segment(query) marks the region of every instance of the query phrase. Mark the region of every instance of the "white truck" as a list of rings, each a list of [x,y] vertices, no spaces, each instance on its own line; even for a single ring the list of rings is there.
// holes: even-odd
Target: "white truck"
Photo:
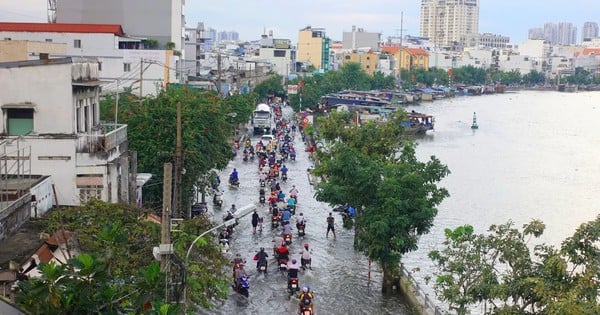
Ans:
[[[254,134],[268,133],[271,131],[272,117],[272,113],[270,105],[264,104],[258,104],[253,114],[252,118],[252,122]]]

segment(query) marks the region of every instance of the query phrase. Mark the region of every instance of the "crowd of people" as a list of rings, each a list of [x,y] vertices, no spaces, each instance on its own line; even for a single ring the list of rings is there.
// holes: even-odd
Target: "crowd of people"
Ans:
[[[275,127],[272,131],[272,140],[263,141],[267,136],[254,142],[249,138],[244,140],[242,159],[246,162],[257,160],[259,188],[259,203],[264,206],[266,211],[271,217],[271,225],[274,236],[272,241],[273,245],[273,256],[281,272],[287,275],[288,289],[290,295],[296,295],[298,299],[298,313],[308,312],[312,315],[313,303],[313,293],[308,285],[299,288],[299,274],[304,271],[312,269],[311,262],[312,249],[308,243],[302,244],[300,250],[292,250],[292,226],[294,222],[298,233],[298,237],[304,237],[307,219],[302,212],[297,211],[299,190],[294,184],[284,190],[282,186],[287,183],[289,174],[288,163],[294,163],[296,156],[296,149],[294,145],[294,141],[296,134],[296,127],[283,117],[281,107],[275,106],[274,110],[275,114]],[[242,293],[244,283],[248,276],[245,267],[246,261],[237,253],[233,262],[233,287],[237,292]],[[262,246],[254,256],[257,272],[267,272],[268,254]],[[252,214],[251,221],[253,234],[263,232],[263,218],[256,209]],[[239,185],[240,177],[236,168],[229,176],[229,183]],[[226,226],[218,237],[229,239],[231,232]],[[233,204],[225,219],[232,218],[237,210]]]

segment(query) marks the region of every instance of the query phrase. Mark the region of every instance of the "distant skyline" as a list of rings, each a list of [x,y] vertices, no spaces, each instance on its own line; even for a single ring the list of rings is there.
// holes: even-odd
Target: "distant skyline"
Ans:
[[[419,36],[420,0],[375,0],[369,1],[347,0],[304,0],[300,1],[282,0],[232,0],[210,1],[187,0],[185,7],[187,27],[195,27],[198,22],[204,22],[205,27],[210,27],[220,31],[237,31],[243,40],[256,40],[266,31],[272,30],[275,38],[288,38],[296,42],[299,29],[310,25],[315,28],[324,28],[328,36],[334,40],[341,40],[344,31],[351,31],[353,25],[369,32],[381,32],[383,41],[391,36],[399,36],[401,27],[400,16],[404,13],[403,29],[402,34]],[[490,33],[509,36],[512,43],[518,44],[527,41],[528,29],[542,26],[546,22],[570,22],[576,25],[579,39],[584,22],[600,22],[600,0],[575,0],[567,2],[563,0],[528,1],[518,0],[479,0],[480,10],[479,33]],[[0,21],[9,22],[46,22],[46,0],[19,0],[17,1],[3,1],[0,5]]]

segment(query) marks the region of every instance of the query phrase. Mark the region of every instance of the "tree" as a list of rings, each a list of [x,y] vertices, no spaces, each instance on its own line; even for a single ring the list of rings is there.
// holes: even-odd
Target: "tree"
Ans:
[[[350,114],[331,113],[327,119],[319,121],[319,134],[327,141],[331,143],[329,150],[317,152],[318,163],[314,171],[316,175],[324,176],[326,180],[319,183],[316,194],[317,200],[335,204],[349,203],[357,208],[354,246],[368,257],[380,263],[383,270],[382,292],[390,292],[399,277],[399,263],[402,255],[417,248],[418,236],[428,232],[437,213],[436,207],[448,194],[445,189],[437,187],[436,183],[448,173],[448,168],[433,157],[426,163],[417,161],[412,143],[402,140],[402,129],[399,122],[403,115],[393,116],[388,122],[378,125],[371,123],[358,127],[347,125],[352,118]]]
[[[163,301],[165,294],[164,274],[160,277],[153,269],[154,258],[151,253],[153,247],[159,245],[160,226],[145,219],[150,211],[123,204],[109,204],[99,201],[93,201],[83,206],[58,210],[51,213],[46,224],[48,231],[58,231],[63,229],[74,232],[78,237],[81,252],[93,257],[94,262],[102,273],[95,279],[99,283],[97,292],[116,290],[113,286],[118,286],[118,294],[106,294],[92,304],[103,305],[121,296],[131,296],[119,304],[140,306],[149,302]],[[181,271],[187,271],[186,283],[189,288],[187,296],[192,305],[201,305],[205,307],[211,307],[214,301],[225,298],[228,290],[229,273],[225,272],[228,261],[222,254],[217,243],[208,238],[198,242],[187,265],[182,264],[183,260],[176,257],[184,257],[192,241],[197,235],[213,226],[208,217],[198,216],[191,220],[184,221],[179,232],[173,236],[175,253],[171,270],[176,273],[168,276],[181,278]],[[40,286],[53,284],[49,279],[41,284],[34,282],[37,289],[30,295],[25,289],[20,293],[24,304],[36,307],[35,292],[42,290]],[[78,270],[68,266],[45,267],[54,279],[61,276],[56,274],[69,275]],[[178,286],[173,291],[173,299],[178,300],[182,298],[182,287]],[[61,308],[66,302],[56,301]],[[72,314],[91,314],[83,311]],[[83,300],[76,304],[85,304]],[[50,287],[46,292],[53,292]],[[68,294],[63,297],[68,300]],[[69,285],[74,287],[76,282]]]
[[[369,76],[361,67],[360,63],[354,62],[348,62],[344,63],[340,70],[344,83],[345,88],[355,90],[369,90],[371,85]]]
[[[395,77],[391,75],[385,76],[382,72],[378,71],[374,73],[374,74],[371,81],[371,90],[389,89],[393,89],[396,85],[396,81]]]
[[[140,102],[128,96],[121,97],[119,108],[119,122],[128,124],[128,139],[129,149],[138,152],[138,171],[155,174],[145,189],[144,200],[150,207],[160,208],[162,203],[162,172],[164,163],[173,161],[176,144],[176,103],[182,103],[182,132],[183,168],[185,172],[182,179],[183,213],[190,207],[194,195],[194,187],[199,187],[203,192],[205,183],[202,178],[213,169],[223,169],[231,158],[230,140],[234,130],[239,124],[247,122],[254,108],[255,94],[237,95],[222,99],[214,92],[170,86],[154,98],[147,98]],[[115,107],[112,97],[102,101],[103,117],[114,117],[114,113],[109,110]]]
[[[599,278],[600,262],[597,258],[600,251],[598,244],[600,237],[600,216],[595,220],[581,225],[573,235],[564,241],[559,249],[543,244],[533,246],[528,243],[531,238],[542,236],[545,226],[541,221],[534,220],[523,226],[522,230],[516,229],[510,221],[506,224],[490,226],[489,233],[475,235],[469,225],[446,231],[445,248],[440,251],[433,251],[428,255],[437,265],[435,289],[439,297],[450,304],[451,308],[459,314],[464,314],[477,303],[484,303],[491,308],[485,312],[493,314],[597,314],[600,310],[597,297],[600,286]]]
[[[282,82],[283,78],[279,75],[273,75],[264,81],[256,85],[253,91],[257,96],[257,99],[262,100],[267,99],[271,95],[279,95],[283,90]]]

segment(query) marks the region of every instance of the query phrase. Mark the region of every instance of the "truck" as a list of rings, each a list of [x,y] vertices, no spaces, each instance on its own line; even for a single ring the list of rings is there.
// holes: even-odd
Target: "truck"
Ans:
[[[257,105],[257,106],[253,113],[252,120],[253,130],[255,135],[257,134],[268,133],[271,131],[272,115],[271,107],[266,104],[262,103]]]

